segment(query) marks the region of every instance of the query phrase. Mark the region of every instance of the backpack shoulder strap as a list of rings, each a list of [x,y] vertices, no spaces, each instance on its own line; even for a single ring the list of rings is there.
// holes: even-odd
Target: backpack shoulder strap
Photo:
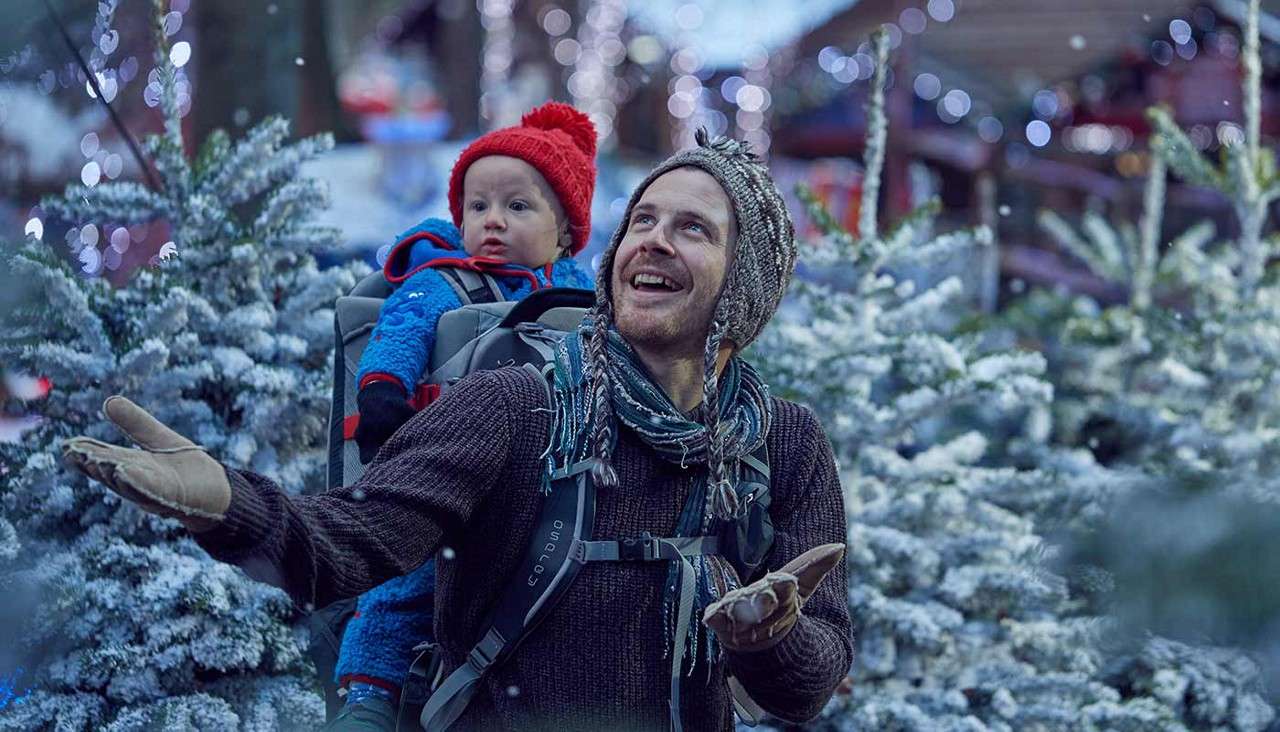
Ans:
[[[690,610],[696,593],[695,578],[689,556],[721,553],[719,536],[657,538],[646,533],[640,537],[620,540],[591,540],[594,521],[595,488],[589,472],[595,461],[589,458],[551,473],[552,487],[541,508],[537,523],[519,571],[500,599],[491,624],[462,665],[455,669],[430,696],[419,720],[425,732],[443,732],[460,717],[488,671],[507,659],[564,595],[585,563],[599,561],[647,561],[678,562],[679,590],[676,638],[683,638],[687,632]],[[680,732],[680,681],[685,645],[677,642],[674,649],[670,679],[669,712],[673,731]],[[728,680],[738,715],[750,726],[757,724],[762,712],[735,679]],[[746,465],[764,478],[753,490],[755,495],[765,490],[763,509],[767,509],[769,473],[767,449],[760,448]],[[552,397],[544,374],[536,366],[526,364],[531,373],[536,373]]]
[[[762,561],[772,543],[773,535],[771,521],[768,517],[768,511],[771,501],[771,473],[767,441],[762,441],[761,446],[751,453],[741,458],[742,478],[739,484],[743,494],[739,497],[750,504],[743,509],[749,518],[754,511],[758,518],[750,518],[743,538],[769,546],[754,547],[750,554]],[[746,727],[756,727],[767,713],[751,697],[734,675],[728,674],[726,678],[736,713]],[[769,529],[763,531],[762,523],[767,521]]]
[[[453,288],[463,305],[496,302],[502,302],[506,300],[495,279],[489,274],[452,266],[440,266],[435,268]]]
[[[489,669],[505,660],[563,596],[583,565],[572,557],[572,549],[591,535],[594,519],[594,486],[590,478],[591,461],[585,461],[555,473],[551,492],[544,500],[524,558],[514,580],[505,590],[493,615],[492,624],[461,666],[454,670],[430,696],[420,718],[421,726],[429,732],[440,732],[449,728],[463,712]]]
[[[751,453],[742,457],[743,465],[756,473],[760,483],[764,485],[766,491],[771,485],[771,474],[767,441],[762,441],[760,447]]]
[[[543,387],[547,402],[547,407],[552,407],[552,393],[549,380],[549,372],[554,367],[554,363],[549,360],[547,364],[541,369],[533,363],[527,362],[520,367],[532,374]]]

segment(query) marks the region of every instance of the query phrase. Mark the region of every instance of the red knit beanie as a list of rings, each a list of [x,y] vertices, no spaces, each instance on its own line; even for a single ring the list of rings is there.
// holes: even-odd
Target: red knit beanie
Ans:
[[[564,103],[550,102],[525,113],[519,125],[494,131],[477,138],[461,154],[451,172],[448,195],[451,214],[456,225],[462,225],[462,201],[464,176],[469,166],[479,158],[492,155],[502,155],[521,159],[535,168],[546,180],[558,198],[567,217],[572,238],[571,252],[576,255],[584,248],[590,236],[590,212],[596,176],[595,158],[597,139],[596,129],[587,116]]]

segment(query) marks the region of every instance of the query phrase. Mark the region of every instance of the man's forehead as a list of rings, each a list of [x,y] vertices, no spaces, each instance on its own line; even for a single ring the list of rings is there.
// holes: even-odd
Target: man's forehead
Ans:
[[[704,215],[731,220],[733,216],[731,201],[721,184],[710,174],[698,168],[685,166],[668,171],[655,179],[646,187],[636,206],[652,206],[659,205],[667,207],[693,208]]]

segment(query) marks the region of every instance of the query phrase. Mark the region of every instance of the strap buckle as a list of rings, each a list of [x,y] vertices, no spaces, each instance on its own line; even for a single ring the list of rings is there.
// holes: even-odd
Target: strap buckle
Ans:
[[[618,560],[623,561],[653,561],[659,556],[658,542],[652,537],[651,533],[646,531],[640,537],[623,539],[617,542],[618,550]]]

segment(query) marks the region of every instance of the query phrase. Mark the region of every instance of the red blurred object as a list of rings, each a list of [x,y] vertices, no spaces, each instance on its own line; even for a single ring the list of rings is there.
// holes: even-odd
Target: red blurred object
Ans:
[[[30,401],[44,398],[49,394],[51,387],[51,381],[46,376],[34,377],[21,374],[5,373],[3,379],[3,393],[7,395],[22,401]]]

